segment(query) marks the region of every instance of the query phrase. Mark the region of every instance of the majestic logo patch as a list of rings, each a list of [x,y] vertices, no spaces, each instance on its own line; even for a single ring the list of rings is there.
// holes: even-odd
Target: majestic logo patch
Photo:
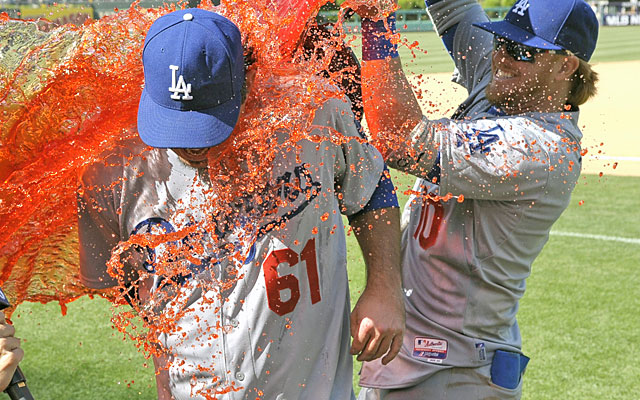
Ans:
[[[512,11],[513,12],[517,13],[518,15],[523,16],[525,15],[525,11],[529,8],[530,4],[529,5],[529,0],[519,0],[514,7]]]
[[[178,100],[191,100],[194,98],[190,95],[191,93],[191,84],[186,84],[183,76],[181,74],[177,79],[176,83],[176,73],[179,69],[179,67],[174,65],[170,65],[169,67],[172,71],[172,86],[168,88],[171,93],[172,91],[171,99]],[[179,95],[182,94],[182,97]]]
[[[478,342],[480,343],[475,343],[475,347],[477,351],[478,359],[481,361],[485,361],[486,359],[486,352],[485,343],[483,342]]]
[[[424,337],[415,337],[414,342],[413,357],[425,359],[428,362],[441,364],[447,357],[448,347],[448,343],[446,340]]]

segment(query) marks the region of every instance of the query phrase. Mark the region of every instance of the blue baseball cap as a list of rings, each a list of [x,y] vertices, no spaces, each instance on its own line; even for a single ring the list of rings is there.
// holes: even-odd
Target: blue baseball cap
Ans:
[[[583,0],[518,0],[514,6],[508,11],[503,21],[479,23],[473,25],[497,35],[530,47],[553,50],[568,50],[579,58],[588,61],[595,50],[598,33],[598,20],[592,8]]]
[[[147,32],[142,55],[144,69],[145,85],[140,99],[138,113],[138,132],[143,142],[149,146],[163,148],[202,148],[214,146],[221,143],[229,137],[239,117],[244,79],[243,49],[240,32],[236,25],[222,15],[202,9],[185,9],[166,14],[155,21]]]

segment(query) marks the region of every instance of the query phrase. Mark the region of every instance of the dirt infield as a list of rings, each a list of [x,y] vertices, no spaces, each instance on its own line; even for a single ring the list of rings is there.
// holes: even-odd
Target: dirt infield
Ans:
[[[640,61],[599,63],[593,67],[600,74],[600,82],[598,86],[598,95],[582,107],[579,120],[584,136],[582,143],[584,149],[588,149],[583,166],[583,173],[594,174],[636,176],[640,176],[640,130],[633,121],[633,115],[640,115],[640,79],[636,76],[640,68]],[[438,118],[449,115],[465,97],[465,90],[450,82],[450,73],[425,75],[421,77],[412,77],[412,83],[417,84],[422,92],[421,107],[430,118]],[[432,101],[436,106],[428,104]]]

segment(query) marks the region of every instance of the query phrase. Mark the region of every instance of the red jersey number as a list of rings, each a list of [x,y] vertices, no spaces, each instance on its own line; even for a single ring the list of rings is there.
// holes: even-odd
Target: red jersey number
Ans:
[[[263,264],[263,270],[265,279],[267,296],[269,308],[277,314],[282,316],[291,312],[294,310],[300,298],[300,284],[298,279],[294,274],[278,275],[278,265],[285,264],[290,267],[294,267],[302,261],[306,264],[307,273],[309,284],[311,301],[313,305],[321,300],[318,272],[316,259],[315,238],[307,242],[300,255],[288,248],[276,250],[269,253]],[[282,298],[282,291],[287,289],[290,291],[290,298],[285,301]]]
[[[429,198],[423,206],[418,225],[414,233],[413,237],[418,240],[420,247],[425,250],[434,245],[438,234],[444,213],[444,209],[442,203],[438,201],[434,201]]]

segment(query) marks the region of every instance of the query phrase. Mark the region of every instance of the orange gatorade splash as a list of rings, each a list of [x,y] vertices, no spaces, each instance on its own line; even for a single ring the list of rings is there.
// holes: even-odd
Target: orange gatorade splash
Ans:
[[[25,300],[44,302],[54,300],[64,303],[86,292],[77,282],[77,243],[75,207],[76,176],[81,167],[96,160],[98,155],[122,138],[134,135],[137,105],[142,83],[142,71],[140,67],[140,48],[146,29],[160,12],[133,8],[117,15],[88,23],[81,27],[66,25],[48,32],[40,32],[35,22],[14,21],[4,17],[0,31],[2,47],[0,106],[2,122],[0,137],[0,265],[2,269],[0,277],[17,304]]]
[[[89,20],[79,27],[66,25],[41,32],[36,21],[17,21],[3,15],[0,19],[0,117],[0,283],[16,305],[24,301],[59,302],[65,314],[65,304],[81,296],[96,293],[79,283],[76,196],[87,190],[110,190],[122,184],[123,178],[103,187],[80,187],[78,177],[88,165],[107,162],[102,158],[123,142],[136,138],[137,107],[143,85],[141,50],[147,30],[158,17],[183,6],[168,5],[158,9],[143,9],[136,5],[99,20]],[[209,173],[212,193],[201,207],[206,218],[175,232],[152,232],[135,235],[112,251],[108,272],[125,287],[127,264],[140,259],[139,248],[163,248],[167,251],[157,254],[154,273],[165,278],[159,289],[145,303],[115,308],[113,322],[117,329],[135,342],[145,353],[159,356],[158,335],[176,332],[176,321],[182,318],[195,290],[215,295],[203,298],[205,303],[219,304],[243,275],[239,270],[227,270],[228,278],[197,279],[187,291],[178,282],[189,273],[186,264],[199,265],[202,241],[221,248],[232,265],[242,265],[247,256],[246,251],[261,233],[236,216],[238,208],[247,211],[248,217],[269,222],[260,228],[277,232],[286,225],[269,219],[289,200],[281,193],[299,192],[306,185],[304,174],[275,188],[268,179],[276,154],[285,153],[297,158],[297,142],[306,137],[321,146],[324,139],[342,144],[347,140],[334,131],[325,139],[310,136],[315,109],[331,97],[343,98],[345,91],[332,84],[344,74],[340,71],[327,71],[332,57],[338,52],[336,37],[319,38],[315,46],[324,50],[305,53],[301,45],[309,22],[327,0],[289,1],[222,1],[220,7],[204,1],[200,6],[221,13],[239,25],[247,51],[253,55],[255,80],[232,139],[209,153]],[[195,388],[193,392],[207,398],[236,389],[235,383],[219,382],[213,391]],[[100,293],[118,306],[128,302],[124,292],[116,290],[109,294]],[[215,337],[229,327],[219,322],[202,333],[202,337]],[[275,132],[291,131],[290,139],[283,143],[277,142]],[[152,272],[140,270],[134,282],[146,282]],[[235,232],[233,244],[217,232]],[[148,148],[131,157],[147,157]],[[142,294],[144,287],[134,287]]]
[[[134,4],[131,8],[96,21],[90,20],[80,27],[65,25],[46,32],[40,31],[36,22],[12,20],[4,13],[1,18],[0,40],[3,57],[0,66],[0,113],[2,121],[0,134],[0,280],[16,305],[23,301],[58,301],[62,304],[88,292],[77,282],[77,243],[75,202],[78,174],[82,167],[98,160],[100,155],[121,140],[134,137],[138,102],[143,83],[141,48],[147,29],[156,18],[175,9],[173,5],[157,9],[143,9]],[[323,89],[311,66],[291,63],[294,52],[307,23],[327,0],[314,1],[278,1],[275,5],[269,1],[224,1],[216,10],[234,21],[246,35],[246,44],[253,49],[258,69],[255,103],[281,115],[285,109],[291,113],[290,121],[282,125],[304,135],[304,126],[309,124],[311,103],[321,104],[323,98],[340,94]],[[246,143],[252,151],[269,148],[264,119],[255,113],[244,119],[245,133],[237,138],[235,145],[241,147]],[[306,76],[292,92],[264,95],[275,72],[279,77],[300,74],[306,68]],[[267,166],[269,157],[255,157],[260,160]],[[214,8],[209,2],[199,7]],[[248,165],[257,171],[259,165]]]

